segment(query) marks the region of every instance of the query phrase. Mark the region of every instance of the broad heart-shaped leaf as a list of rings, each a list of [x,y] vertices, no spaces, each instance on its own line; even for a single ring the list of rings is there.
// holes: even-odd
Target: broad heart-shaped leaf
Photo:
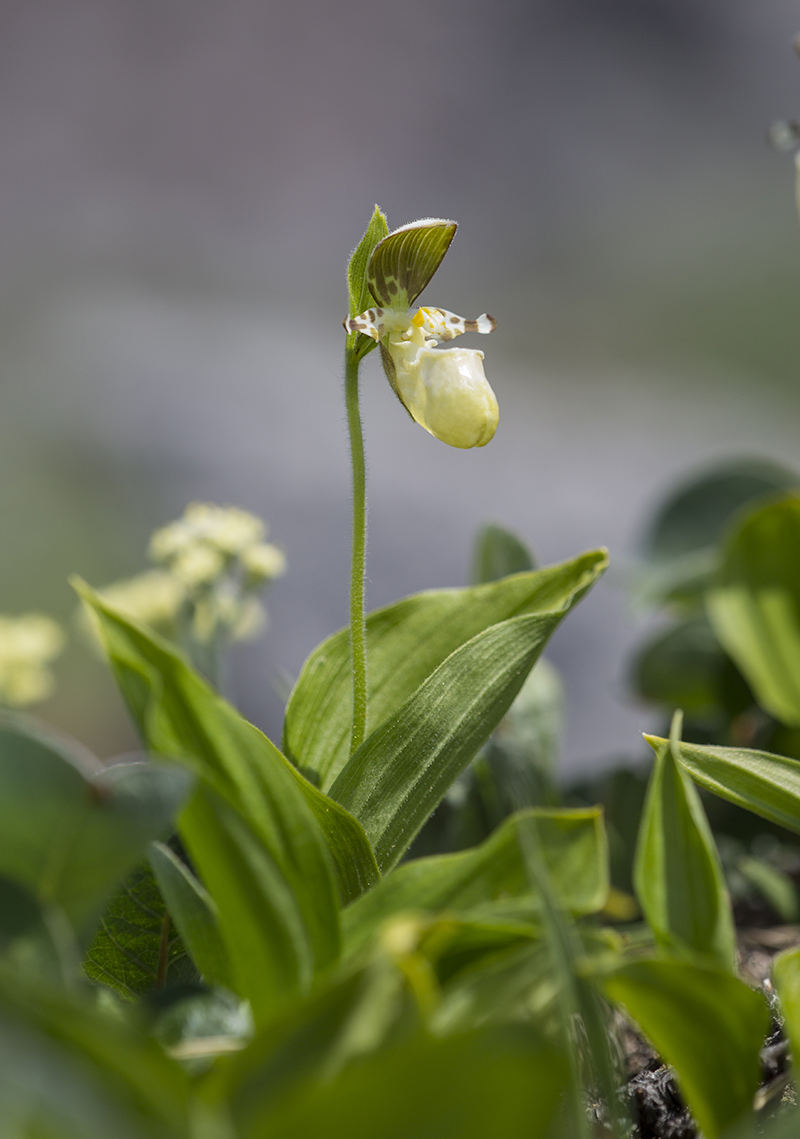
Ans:
[[[124,881],[104,911],[99,928],[86,954],[84,970],[93,981],[109,986],[129,1000],[152,991],[160,985],[172,985],[197,980],[197,971],[173,925],[165,921],[166,909],[162,895],[147,862],[143,862]]]
[[[538,824],[543,853],[559,904],[575,913],[591,913],[603,908],[608,892],[608,851],[601,807],[573,809],[534,809],[511,817],[478,847],[468,851],[413,860],[398,867],[343,912],[343,933],[347,952],[354,952],[395,912],[421,910],[466,913],[494,900],[530,896],[527,868],[519,844],[519,827],[532,817]]]
[[[776,824],[796,833],[800,833],[800,761],[756,750],[697,745],[681,742],[676,753],[679,763],[691,776],[693,780],[713,793]],[[644,736],[656,751],[665,746],[668,742],[658,737]]]
[[[723,968],[733,971],[735,956],[735,938],[730,902],[718,854],[698,793],[676,759],[678,743],[674,741],[653,742],[656,759],[645,802],[635,856],[634,881],[638,900],[647,921],[661,946],[672,953],[691,953],[707,957]]]
[[[564,613],[560,611],[512,618],[489,627],[455,650],[379,728],[371,733],[344,766],[330,790],[331,795],[360,820],[374,848],[379,867],[384,872],[397,863],[456,777],[477,754],[508,709]]]
[[[576,604],[607,567],[607,551],[598,550],[549,568],[466,589],[452,589],[419,593],[368,615],[367,624],[369,731],[373,731],[391,716],[454,650],[488,627],[512,617],[531,613],[566,612]],[[307,658],[289,701],[284,726],[284,751],[302,772],[328,791],[349,757],[352,704],[348,629],[341,630],[325,641]]]
[[[708,612],[717,635],[752,687],[760,704],[785,724],[800,727],[800,494],[772,503],[748,515],[731,534],[725,545],[722,563],[707,599]]]
[[[150,845],[149,862],[172,919],[197,968],[208,982],[233,988],[232,973],[219,926],[218,911],[213,899],[181,859],[165,844],[157,842]]]
[[[477,533],[473,550],[471,580],[474,585],[495,581],[512,574],[534,570],[535,564],[533,556],[521,539],[514,533],[495,524],[488,523],[483,525]]]
[[[168,835],[174,817],[188,794],[192,779],[176,765],[126,764],[100,771],[88,778],[88,766],[77,749],[26,721],[9,717],[0,720],[0,874],[26,886],[40,902],[60,905],[83,942],[92,934],[101,909],[116,885],[141,860],[151,839]]]
[[[604,979],[601,986],[609,998],[623,1005],[661,1055],[677,1072],[684,1095],[706,1139],[715,1139],[751,1109],[753,1097],[760,1083],[759,1051],[769,1024],[769,1012],[763,997],[728,972],[677,960],[648,960],[628,964]]]
[[[373,251],[368,265],[367,278],[369,290],[380,306],[398,309],[408,309],[427,285],[442,261],[455,235],[458,223],[441,219],[424,219],[395,229],[377,245]]]

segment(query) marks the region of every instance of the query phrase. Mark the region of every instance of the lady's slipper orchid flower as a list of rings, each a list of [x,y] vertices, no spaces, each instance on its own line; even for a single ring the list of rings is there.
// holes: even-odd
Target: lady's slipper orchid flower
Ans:
[[[436,349],[437,341],[448,341],[467,331],[489,334],[496,326],[494,319],[486,314],[469,321],[443,309],[422,307],[412,311],[410,307],[436,270],[454,235],[456,224],[431,218],[396,230],[376,246],[369,263],[368,278],[370,292],[377,300],[390,302],[384,307],[374,307],[343,322],[348,333],[361,332],[379,342],[384,369],[393,389],[414,420],[441,441],[461,449],[485,445],[493,438],[500,414],[496,398],[483,372],[483,351],[462,348]]]

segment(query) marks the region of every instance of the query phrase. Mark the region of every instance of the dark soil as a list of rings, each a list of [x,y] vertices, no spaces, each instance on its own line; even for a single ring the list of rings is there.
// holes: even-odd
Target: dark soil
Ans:
[[[634,1122],[631,1139],[698,1139],[699,1131],[682,1099],[673,1073],[628,1023],[620,1027],[629,1077],[621,1092]],[[770,978],[771,961],[778,952],[800,945],[800,926],[782,926],[763,929],[753,928],[739,930],[739,968],[743,979],[764,992],[770,1002],[774,1005],[774,995]],[[756,1097],[756,1108],[766,1112],[779,1105],[787,1090],[788,1046],[780,1024],[776,1018],[761,1051],[762,1085]]]

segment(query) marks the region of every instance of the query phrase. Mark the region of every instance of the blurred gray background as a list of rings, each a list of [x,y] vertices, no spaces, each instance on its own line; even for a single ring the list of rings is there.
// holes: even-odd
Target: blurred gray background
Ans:
[[[501,409],[500,429],[487,449],[459,453],[431,438],[404,416],[371,356],[363,380],[370,481],[369,603],[375,607],[416,589],[465,583],[475,527],[490,519],[514,528],[549,562],[601,543],[612,550],[612,572],[558,632],[549,655],[567,678],[570,718],[563,763],[566,774],[642,753],[639,733],[653,718],[625,695],[625,662],[643,630],[628,610],[624,574],[649,511],[676,479],[722,456],[762,454],[798,463],[800,250],[790,159],[769,150],[764,135],[773,119],[800,114],[800,65],[791,48],[800,12],[789,0],[450,0],[404,3],[236,0],[6,0],[0,7],[0,263],[2,394],[0,425],[0,612],[42,609],[69,621],[75,605],[65,576],[75,570],[98,586],[144,568],[146,536],[195,498],[237,504],[261,513],[288,554],[291,572],[270,593],[271,629],[259,643],[236,651],[233,690],[245,712],[277,737],[282,713],[274,678],[296,674],[308,650],[346,620],[350,484],[340,385],[345,264],[377,201],[393,226],[430,214],[458,219],[461,231],[425,300],[471,317],[488,309],[500,327],[482,346]],[[40,712],[107,756],[131,745],[130,728],[102,667],[76,643],[59,665],[59,692]]]

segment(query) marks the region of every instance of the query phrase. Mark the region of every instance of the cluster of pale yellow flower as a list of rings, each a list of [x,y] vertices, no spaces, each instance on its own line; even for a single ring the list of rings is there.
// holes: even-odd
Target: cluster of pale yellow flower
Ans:
[[[286,570],[285,556],[280,548],[266,541],[267,527],[260,518],[242,509],[200,502],[189,504],[182,517],[153,532],[148,550],[152,561],[159,567],[104,588],[100,593],[109,604],[127,616],[176,637],[184,626],[196,641],[207,644],[220,637],[233,641],[248,639],[264,627],[266,613],[257,593]]]
[[[49,617],[34,612],[17,616],[0,616],[0,705],[19,707],[40,701],[50,694],[54,685],[54,678],[49,666],[62,650],[65,643],[65,637],[59,625]]]

